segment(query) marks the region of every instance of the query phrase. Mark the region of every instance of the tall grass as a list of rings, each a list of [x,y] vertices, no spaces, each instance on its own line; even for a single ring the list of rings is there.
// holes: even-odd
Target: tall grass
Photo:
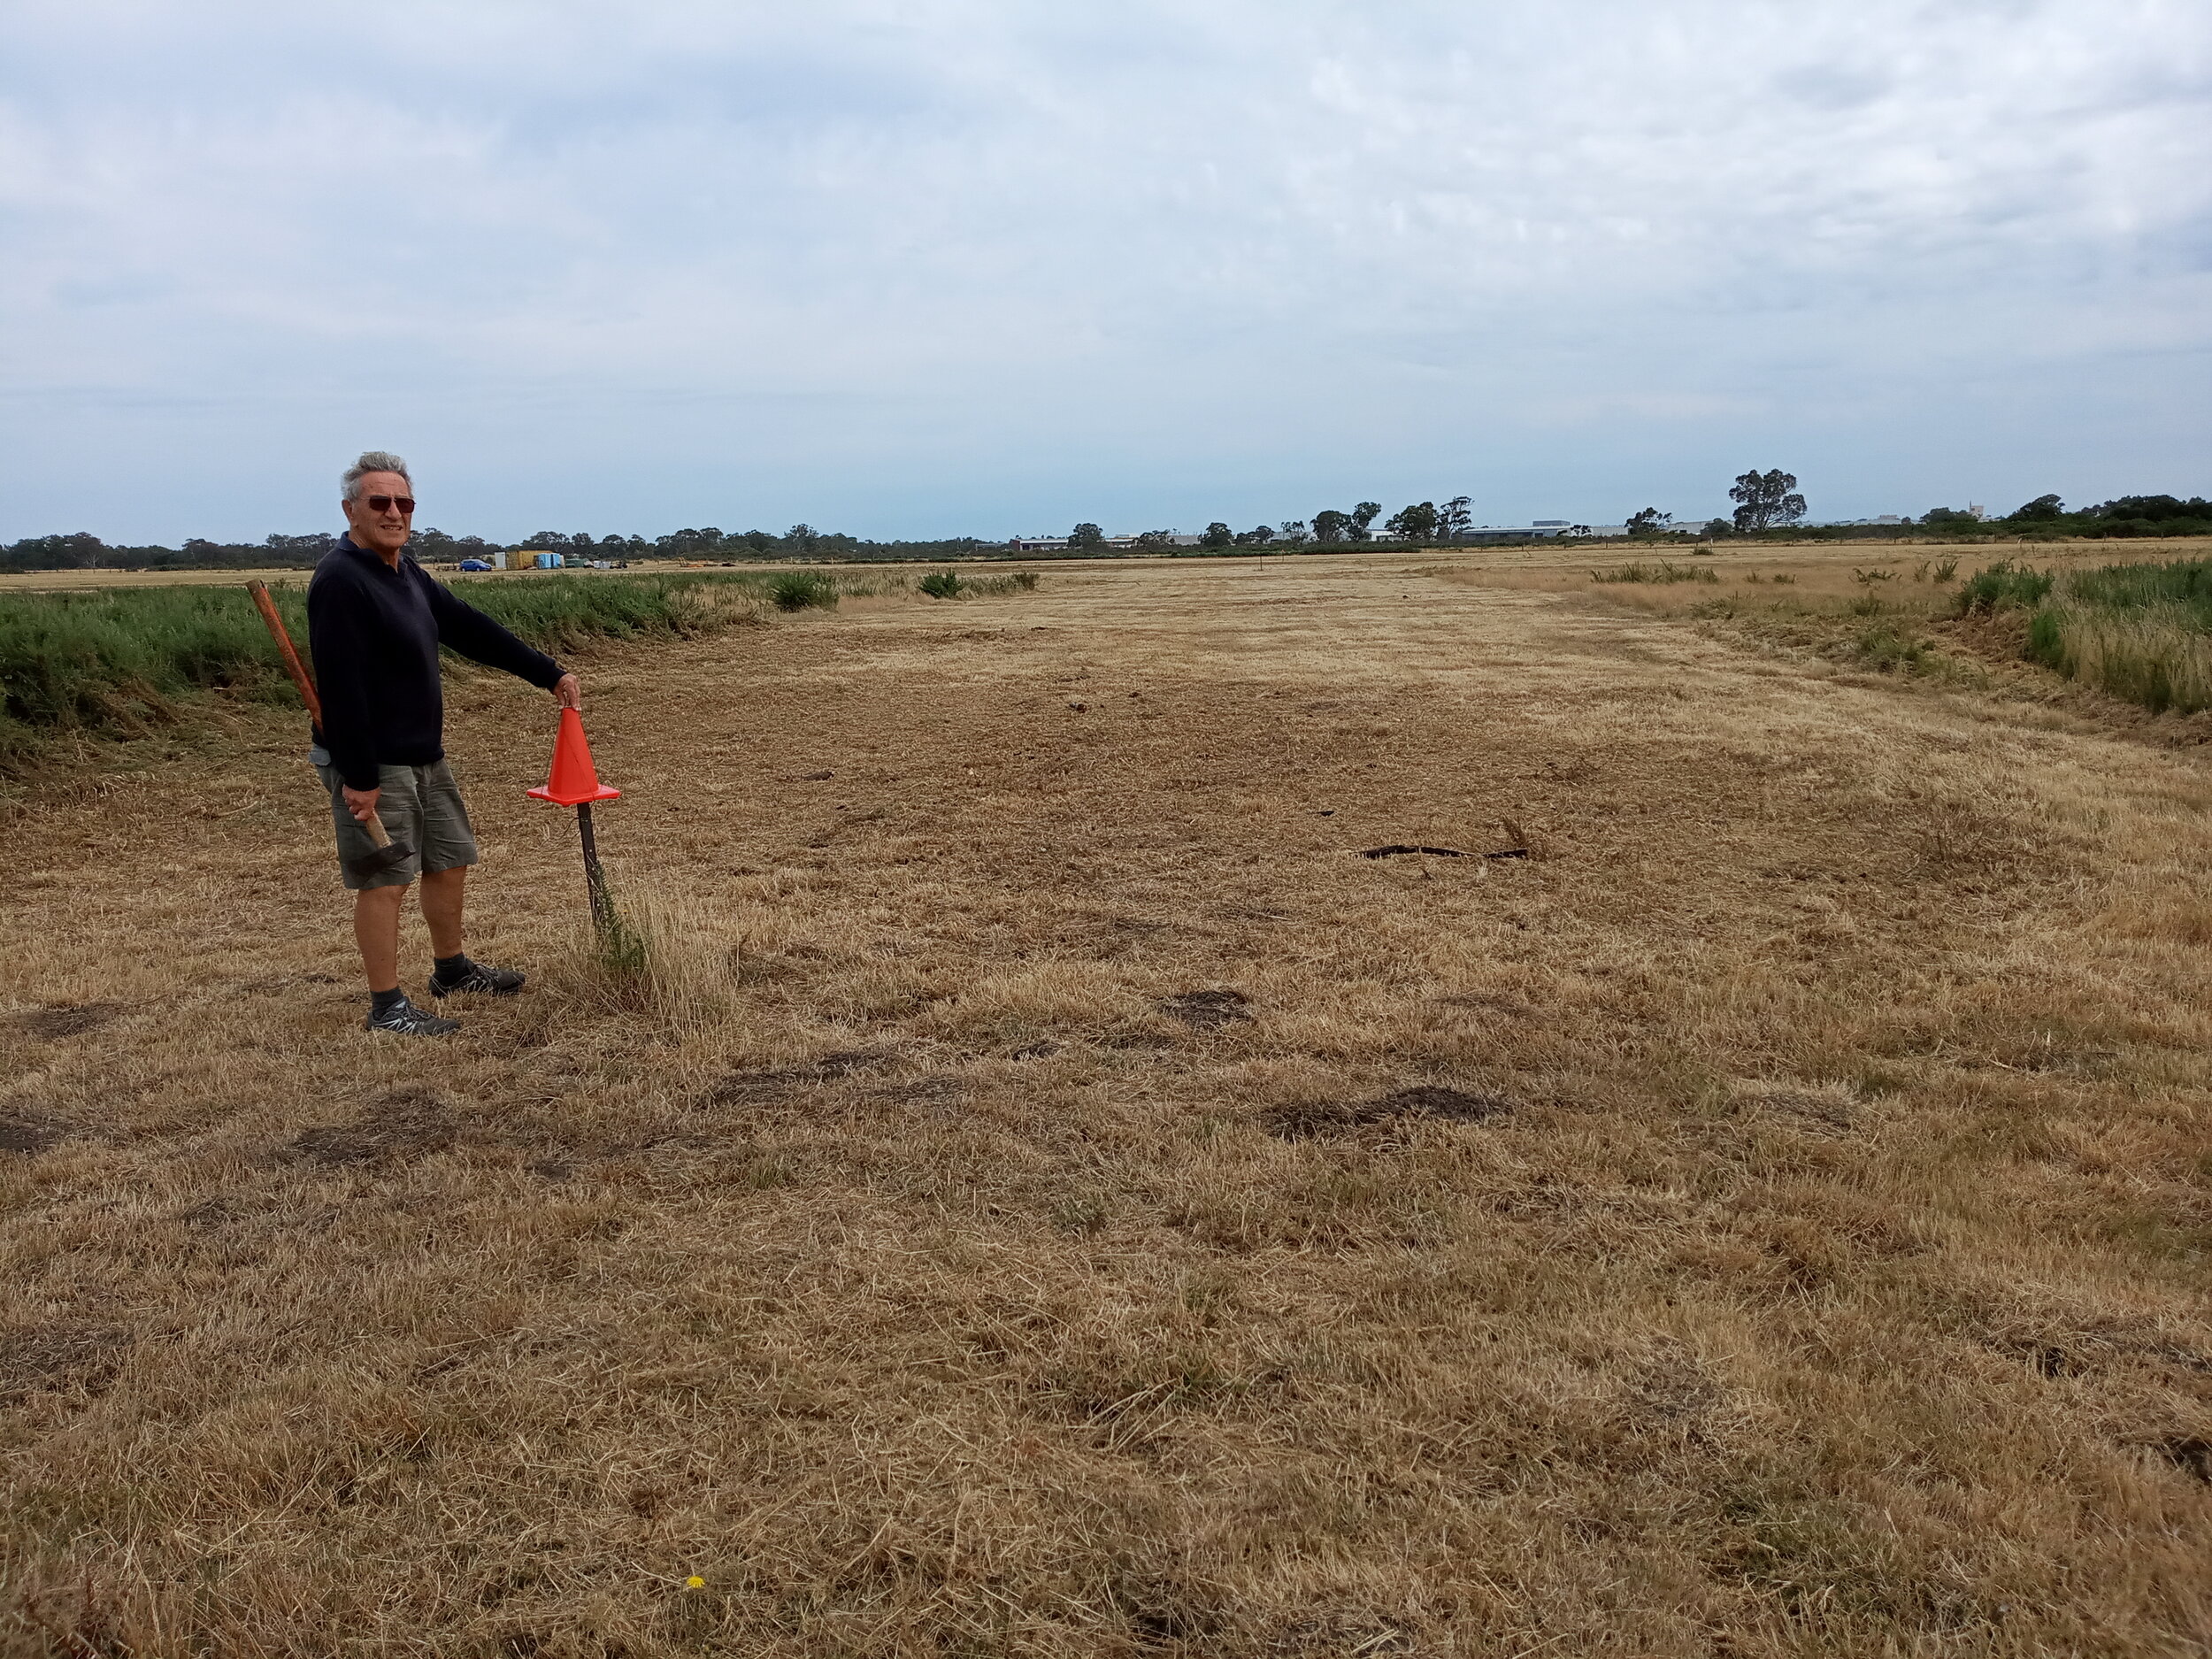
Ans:
[[[22,772],[56,735],[73,732],[109,738],[138,736],[193,718],[210,692],[263,703],[288,703],[295,696],[275,648],[242,585],[149,587],[0,595],[0,777]],[[797,570],[775,572],[530,575],[465,580],[454,586],[462,597],[537,648],[559,656],[596,642],[700,634],[757,618],[768,604],[785,610],[835,606],[841,595],[913,593],[918,582],[910,573],[856,575]],[[964,580],[948,572],[958,596],[1003,595],[1036,588],[1035,571]],[[307,642],[303,584],[287,583],[272,590],[289,632],[304,653]]]
[[[2155,711],[2191,713],[2212,707],[2212,560],[2107,565],[2056,578],[2002,563],[1975,573],[1961,592],[1961,612],[2029,610],[2027,654],[2035,661]]]
[[[818,571],[804,570],[776,573],[768,585],[768,597],[780,611],[793,611],[810,608],[834,609],[840,597],[836,581]]]
[[[10,595],[0,598],[0,772],[20,770],[54,734],[73,731],[109,737],[138,736],[180,720],[198,694],[219,692],[258,702],[284,703],[295,697],[274,644],[241,587],[184,586]],[[753,613],[761,578],[746,577],[541,577],[466,584],[463,595],[526,641],[557,655],[595,641],[705,632]],[[297,644],[307,645],[303,586],[276,588],[278,607]]]
[[[1714,571],[1701,567],[1681,565],[1667,559],[1653,562],[1633,561],[1604,570],[1591,572],[1592,580],[1601,583],[1638,583],[1667,584],[1688,582],[1716,583],[1720,580]]]
[[[1991,613],[2012,608],[2034,607],[2050,593],[2055,579],[2052,574],[2003,560],[1976,572],[1962,586],[1956,603],[1961,614]]]

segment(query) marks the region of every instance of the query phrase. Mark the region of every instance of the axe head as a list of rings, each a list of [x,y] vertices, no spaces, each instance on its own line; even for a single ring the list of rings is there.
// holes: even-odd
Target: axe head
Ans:
[[[350,863],[349,868],[356,875],[365,878],[372,877],[401,864],[414,855],[414,850],[411,844],[397,841],[391,841]]]

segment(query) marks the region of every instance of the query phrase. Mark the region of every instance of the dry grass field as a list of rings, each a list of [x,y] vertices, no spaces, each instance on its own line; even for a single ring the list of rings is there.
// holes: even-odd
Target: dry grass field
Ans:
[[[1848,650],[1851,557],[1764,549],[1712,584],[1595,584],[1556,551],[1053,567],[1037,593],[950,604],[892,597],[580,663],[601,772],[629,793],[599,817],[618,895],[658,949],[642,985],[591,966],[571,816],[523,798],[549,752],[549,709],[513,681],[456,679],[449,742],[485,839],[471,947],[534,978],[443,1045],[370,1037],[298,724],[249,712],[206,743],[139,743],[12,813],[0,954],[0,1655],[2203,1655],[2212,1645],[2212,785],[2199,725],[2134,717],[1940,631],[1922,663],[1877,672]],[[1907,549],[1891,601],[1940,610]],[[411,924],[409,986],[420,995],[427,943]]]

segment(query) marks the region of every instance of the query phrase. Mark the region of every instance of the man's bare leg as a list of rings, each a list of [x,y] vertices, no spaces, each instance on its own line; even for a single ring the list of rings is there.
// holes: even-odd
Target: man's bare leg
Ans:
[[[521,990],[526,976],[516,971],[473,962],[465,955],[463,921],[466,865],[434,873],[426,872],[421,879],[420,904],[431,933],[437,963],[429,987],[434,996],[442,997],[455,993],[511,995]]]
[[[356,894],[354,929],[369,987],[374,993],[387,993],[399,987],[398,941],[400,918],[408,889],[403,886],[395,885],[362,890]]]
[[[434,955],[442,959],[455,956],[463,952],[463,923],[466,865],[435,872],[425,872],[421,878],[420,906],[431,935]]]

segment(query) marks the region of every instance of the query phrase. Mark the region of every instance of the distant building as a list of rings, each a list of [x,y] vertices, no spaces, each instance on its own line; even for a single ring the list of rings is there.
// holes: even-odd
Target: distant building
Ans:
[[[1010,552],[1038,552],[1068,550],[1071,545],[1067,536],[1034,536],[1017,535],[1010,538],[1006,545]],[[1126,552],[1140,549],[1140,538],[1133,534],[1104,538],[1096,547],[1100,552]],[[1200,545],[1203,538],[1196,534],[1171,534],[1163,540],[1145,544],[1150,546],[1191,547]]]

